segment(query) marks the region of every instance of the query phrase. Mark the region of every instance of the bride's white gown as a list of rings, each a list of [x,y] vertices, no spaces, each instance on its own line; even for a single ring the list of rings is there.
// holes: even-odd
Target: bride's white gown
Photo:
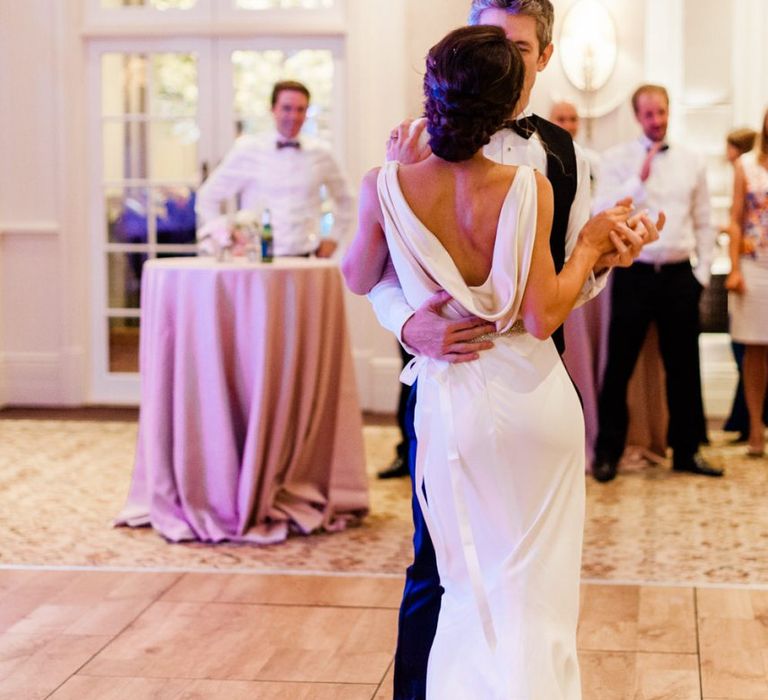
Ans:
[[[474,362],[454,364],[419,357],[403,374],[405,382],[418,378],[416,425],[418,440],[416,487],[434,545],[444,592],[436,635],[428,663],[427,696],[429,700],[580,700],[581,694],[576,645],[584,506],[584,424],[579,400],[552,340],[542,341],[523,331],[517,317],[528,274],[536,226],[536,187],[533,169],[520,166],[501,211],[490,276],[481,287],[468,287],[444,247],[413,213],[399,188],[397,163],[387,163],[379,174],[378,187],[391,257],[409,304],[416,308],[442,287],[453,296],[445,315],[470,312],[495,322],[502,335]]]

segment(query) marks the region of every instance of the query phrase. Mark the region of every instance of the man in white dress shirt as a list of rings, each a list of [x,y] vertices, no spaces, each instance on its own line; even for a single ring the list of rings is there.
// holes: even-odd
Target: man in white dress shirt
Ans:
[[[669,107],[668,91],[657,85],[643,85],[634,92],[632,103],[636,118],[644,133],[640,138],[613,148],[604,154],[595,202],[596,211],[609,206],[617,197],[631,196],[637,207],[666,213],[667,223],[658,240],[644,248],[633,266],[614,272],[607,364],[599,399],[599,432],[595,447],[593,474],[599,482],[614,479],[625,444],[628,422],[627,387],[651,320],[657,324],[661,354],[665,368],[669,416],[668,442],[673,451],[673,470],[709,476],[721,476],[723,471],[708,464],[698,452],[704,433],[698,338],[699,334],[699,301],[702,290],[709,282],[716,233],[710,222],[710,204],[704,163],[698,155],[682,146],[666,142]]]
[[[222,203],[239,194],[241,209],[260,213],[269,208],[273,230],[275,256],[315,254],[319,257],[330,257],[349,230],[353,220],[353,199],[341,170],[327,145],[315,138],[301,133],[307,114],[310,98],[309,90],[301,82],[283,81],[274,85],[271,100],[275,131],[256,136],[242,136],[197,192],[196,210],[199,227],[220,215]],[[322,200],[323,188],[333,202],[334,225],[330,235],[321,238]]]

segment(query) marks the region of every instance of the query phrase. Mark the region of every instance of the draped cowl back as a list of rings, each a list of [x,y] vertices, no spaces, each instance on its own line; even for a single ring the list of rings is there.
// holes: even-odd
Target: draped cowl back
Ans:
[[[409,305],[416,309],[442,288],[454,299],[446,306],[445,316],[454,318],[469,313],[495,323],[499,333],[509,330],[518,317],[530,267],[536,230],[537,198],[535,171],[527,166],[520,166],[504,200],[497,228],[490,275],[481,287],[470,287],[464,280],[457,266],[438,238],[419,220],[404,197],[398,178],[399,162],[389,162],[381,168],[378,178],[378,192],[384,219],[384,227],[391,258]]]

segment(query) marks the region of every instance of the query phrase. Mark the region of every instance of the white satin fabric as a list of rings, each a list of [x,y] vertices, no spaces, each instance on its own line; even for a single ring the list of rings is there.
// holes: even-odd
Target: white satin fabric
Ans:
[[[441,582],[445,590],[428,668],[427,696],[429,700],[580,700],[581,694],[576,648],[581,550],[584,513],[584,423],[578,398],[552,341],[540,341],[515,325],[528,275],[536,225],[536,187],[533,169],[520,167],[500,213],[491,274],[481,287],[469,287],[436,237],[424,227],[407,204],[398,183],[398,163],[384,165],[377,181],[390,253],[409,304],[415,308],[442,287],[455,298],[446,308],[446,316],[469,312],[495,322],[501,334],[476,362],[453,364],[420,357],[403,373],[404,382],[419,379],[415,426],[418,438],[416,489],[435,548]]]

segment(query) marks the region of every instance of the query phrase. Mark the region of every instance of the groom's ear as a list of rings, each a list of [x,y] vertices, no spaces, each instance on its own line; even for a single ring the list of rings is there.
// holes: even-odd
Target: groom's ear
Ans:
[[[540,54],[537,61],[537,71],[541,72],[541,71],[545,69],[549,62],[553,53],[554,47],[553,43],[549,43]]]

